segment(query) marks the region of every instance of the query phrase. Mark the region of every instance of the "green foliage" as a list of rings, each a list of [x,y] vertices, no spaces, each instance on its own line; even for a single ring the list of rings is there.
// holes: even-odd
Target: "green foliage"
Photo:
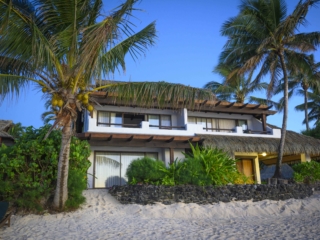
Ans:
[[[157,184],[172,186],[182,184],[188,184],[201,186],[216,185],[224,185],[229,183],[240,184],[253,183],[253,181],[248,177],[238,172],[236,165],[236,161],[228,156],[228,155],[221,150],[208,148],[202,148],[198,146],[194,147],[191,145],[192,154],[185,154],[185,158],[182,162],[177,159],[166,168],[162,161],[152,159],[150,158],[144,158],[135,160],[128,166],[127,173],[128,179],[130,184],[144,183]]]
[[[311,128],[308,132],[307,130],[300,132],[304,135],[309,136],[319,139],[320,139],[320,123],[319,123],[313,128]]]
[[[49,125],[36,130],[32,127],[27,127],[17,140],[15,145],[11,147],[1,146],[0,151],[0,187],[0,200],[6,200],[11,202],[16,206],[28,210],[36,210],[40,211],[52,195],[56,184],[58,159],[60,149],[61,135],[61,131],[53,131],[47,139],[42,140],[50,127]],[[69,194],[69,201],[73,203],[68,205],[70,207],[76,207],[84,201],[82,198],[82,190],[86,188],[86,172],[90,165],[90,163],[87,159],[90,153],[89,144],[73,137],[71,144],[70,153],[70,165],[69,169],[70,175],[68,184]]]
[[[163,179],[161,180],[161,184],[164,185],[172,186],[177,184],[180,175],[180,171],[184,168],[185,164],[185,163],[180,161],[177,159],[167,167],[163,166],[160,166],[160,171],[162,171],[165,175]]]
[[[320,180],[320,163],[319,163],[315,161],[310,161],[312,162],[308,162],[296,164],[292,166],[292,167],[294,171],[294,180],[297,182],[313,183]]]
[[[145,183],[156,184],[156,183],[161,181],[165,175],[163,171],[159,170],[165,168],[165,166],[163,162],[159,160],[155,160],[151,158],[147,157],[143,157],[145,158],[138,159],[131,162],[127,169],[126,175],[127,175],[129,184],[130,183]]]
[[[235,162],[235,160],[228,156],[226,153],[219,149],[206,148],[202,148],[197,145],[194,147],[190,144],[192,152],[191,154],[185,154],[186,158],[185,162],[185,166],[182,171],[180,176],[180,180],[183,184],[210,185],[224,185],[228,183],[233,183],[236,179],[236,173],[238,173]]]
[[[189,157],[184,160],[182,169],[181,169],[180,173],[177,177],[178,181],[177,180],[178,184],[187,184],[204,186],[208,185],[212,185],[212,182],[210,178],[206,173],[201,162],[196,159]]]

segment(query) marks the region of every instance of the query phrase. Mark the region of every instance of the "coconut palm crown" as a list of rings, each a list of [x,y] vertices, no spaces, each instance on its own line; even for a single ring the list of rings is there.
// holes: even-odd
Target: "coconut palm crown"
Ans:
[[[284,80],[284,111],[276,169],[274,177],[281,177],[281,166],[287,125],[288,107],[288,68],[293,68],[297,64],[307,64],[306,58],[308,53],[315,51],[320,42],[320,32],[302,33],[298,32],[299,26],[306,24],[306,16],[310,8],[318,4],[320,0],[309,0],[299,1],[292,13],[287,16],[287,8],[284,0],[243,0],[239,8],[240,12],[237,16],[231,18],[223,24],[221,31],[222,35],[228,37],[227,43],[225,44],[224,49],[219,58],[219,65],[234,65],[239,66],[230,74],[228,79],[237,74],[242,74],[249,71],[256,70],[257,74],[255,81],[258,82],[265,74],[270,74],[270,81],[268,89],[268,96],[269,98],[282,77]]]
[[[250,103],[264,104],[266,105],[273,104],[277,110],[277,103],[267,99],[260,98],[253,96],[248,96],[254,92],[268,89],[268,84],[265,82],[259,82],[253,81],[253,75],[254,71],[252,71],[248,74],[235,75],[230,79],[227,78],[232,72],[235,67],[229,66],[222,66],[220,65],[213,71],[219,74],[223,77],[222,83],[214,81],[210,81],[204,85],[204,88],[212,91],[216,96],[220,100],[230,101],[234,101],[238,103],[243,103],[246,101]]]
[[[67,185],[68,176],[70,141],[73,131],[71,125],[77,118],[77,111],[87,110],[93,111],[93,106],[90,94],[96,91],[110,91],[117,92],[117,96],[128,101],[153,101],[156,96],[160,105],[164,102],[160,99],[168,99],[175,100],[189,97],[189,104],[196,98],[212,98],[212,94],[202,90],[184,86],[164,83],[121,83],[95,84],[102,78],[115,71],[125,70],[125,57],[128,53],[135,59],[155,43],[156,36],[155,23],[151,23],[141,30],[135,33],[130,18],[137,9],[134,7],[138,0],[127,0],[107,15],[103,16],[103,0],[23,0],[0,0],[0,101],[10,96],[18,96],[31,82],[42,90],[45,98],[50,101],[55,117],[54,127],[60,127],[62,131],[62,138],[58,169],[57,185],[53,202],[54,208],[63,209],[68,196]]]

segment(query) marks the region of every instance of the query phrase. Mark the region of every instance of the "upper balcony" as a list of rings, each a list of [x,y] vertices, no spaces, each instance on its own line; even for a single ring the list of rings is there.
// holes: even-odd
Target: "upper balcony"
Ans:
[[[128,107],[108,106],[97,106],[91,117],[87,115],[84,132],[97,132],[115,134],[142,134],[180,136],[194,136],[198,134],[223,135],[233,136],[259,136],[263,137],[280,138],[280,130],[270,128],[267,126],[263,130],[263,122],[251,115],[216,113],[207,113],[199,111],[188,111],[187,109],[175,110],[144,109]]]

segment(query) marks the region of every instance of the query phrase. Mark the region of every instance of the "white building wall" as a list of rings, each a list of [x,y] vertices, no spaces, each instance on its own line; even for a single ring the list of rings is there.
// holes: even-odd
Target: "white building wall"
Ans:
[[[250,115],[233,114],[204,112],[196,111],[187,111],[187,109],[175,110],[170,110],[166,109],[162,110],[156,109],[150,109],[114,106],[97,106],[92,117],[86,113],[85,114],[84,128],[86,132],[101,132],[113,134],[113,133],[126,134],[141,134],[156,135],[179,136],[194,136],[198,134],[223,135],[230,136],[262,137],[269,138],[280,138],[280,130],[276,129],[266,128],[271,133],[267,134],[252,134],[244,133],[240,128],[234,129],[234,132],[229,133],[223,132],[208,132],[203,129],[201,125],[192,124],[188,124],[188,116],[209,118],[230,119],[247,120],[248,128],[253,131],[262,131],[262,122]],[[172,126],[183,126],[186,128],[177,130],[159,129],[151,129],[148,122],[142,122],[141,128],[121,128],[102,126],[97,126],[97,111],[104,111],[121,112],[143,114],[156,114],[171,115],[172,122]]]

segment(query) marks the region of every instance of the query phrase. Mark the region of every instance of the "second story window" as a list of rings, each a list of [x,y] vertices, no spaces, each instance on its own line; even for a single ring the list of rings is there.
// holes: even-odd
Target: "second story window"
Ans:
[[[122,127],[122,114],[120,113],[110,112],[98,111],[97,122],[97,126],[117,127]]]
[[[199,124],[203,126],[203,129],[209,132],[232,132],[236,125],[236,120],[232,119],[222,119],[210,118],[192,117],[188,117],[188,123],[193,124]]]
[[[169,115],[148,115],[148,119],[150,128],[155,129],[171,129],[172,127],[171,116]]]

